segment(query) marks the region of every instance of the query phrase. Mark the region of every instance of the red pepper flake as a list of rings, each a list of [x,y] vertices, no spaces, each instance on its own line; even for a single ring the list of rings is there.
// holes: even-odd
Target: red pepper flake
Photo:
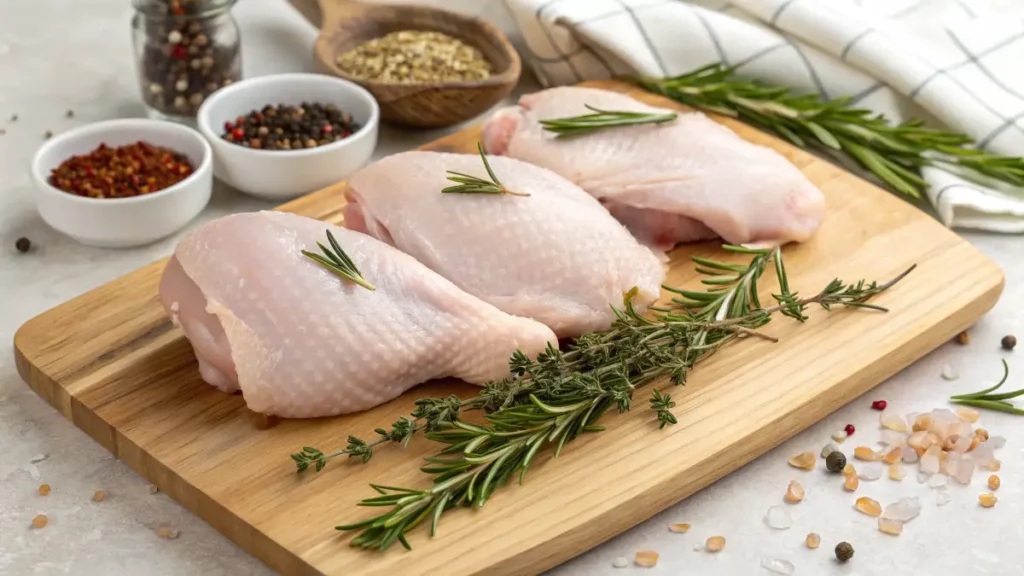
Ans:
[[[172,150],[140,141],[134,144],[111,148],[104,143],[88,154],[70,157],[50,173],[49,184],[68,193],[95,198],[119,198],[136,196],[164,189],[177,183],[191,175],[195,169],[187,157]],[[144,179],[147,185],[140,185]]]
[[[887,406],[887,402],[884,400],[877,400],[872,402],[871,407],[875,410],[881,411],[885,410]]]
[[[847,436],[852,436],[855,432],[856,430],[853,424],[847,424],[844,429],[845,433],[846,432]]]

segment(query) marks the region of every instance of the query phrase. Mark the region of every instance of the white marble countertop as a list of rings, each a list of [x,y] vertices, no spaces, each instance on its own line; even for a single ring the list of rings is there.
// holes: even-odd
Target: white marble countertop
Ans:
[[[845,444],[846,450],[877,440],[877,413],[868,409],[871,399],[887,399],[891,408],[906,412],[942,407],[949,394],[975,390],[998,375],[1000,357],[1011,362],[1011,387],[1021,387],[1019,354],[1000,352],[998,343],[1003,334],[1024,333],[1024,314],[1017,302],[1024,294],[1023,240],[1017,237],[966,233],[967,238],[1007,271],[1006,291],[998,306],[973,329],[970,346],[949,344],[776,449],[678,505],[553,571],[557,574],[768,574],[759,564],[762,558],[783,558],[796,565],[796,574],[892,575],[929,574],[1021,574],[1024,570],[1024,452],[1024,419],[1001,414],[983,414],[983,426],[1010,439],[1001,453],[1003,483],[996,508],[982,510],[976,502],[989,473],[977,474],[971,487],[951,486],[952,503],[937,508],[934,492],[910,476],[900,484],[886,479],[863,484],[857,495],[869,495],[886,504],[904,496],[920,495],[924,511],[896,538],[878,533],[875,521],[850,509],[854,498],[822,474],[797,472],[785,463],[790,454],[822,448],[831,432],[851,422],[861,430],[859,437]],[[0,250],[0,342],[11,342],[16,328],[34,315],[171,252],[175,238],[140,249],[116,251],[86,248],[47,228],[35,212],[27,166],[46,129],[58,132],[90,121],[143,115],[131,63],[128,1],[62,2],[58,0],[4,0],[0,13],[0,129]],[[0,574],[152,575],[269,575],[270,570],[163,494],[149,494],[147,483],[40,399],[20,380],[9,352],[0,354]],[[314,29],[280,0],[246,0],[233,10],[243,29],[246,76],[309,69]],[[771,531],[761,521],[768,507],[780,503],[789,479],[798,478],[809,492],[805,502],[790,508],[795,523],[790,531]],[[200,221],[232,212],[265,208],[269,205],[220,187]],[[384,129],[378,157],[437,138],[439,133]],[[611,568],[616,556],[630,557],[639,549],[659,550],[662,559],[655,569]],[[832,560],[832,547],[841,540],[851,541],[857,550],[854,561],[840,566]],[[718,554],[694,551],[694,545],[717,533],[728,538],[725,550]],[[165,523],[181,531],[178,540],[159,540],[152,528]],[[805,534],[813,531],[822,535],[822,548],[813,552],[802,547]],[[27,235],[37,248],[29,254],[16,253],[13,241]],[[949,383],[938,376],[946,363],[958,368],[961,379]],[[669,534],[667,524],[684,521],[694,526],[688,534]],[[45,512],[51,521],[44,530],[30,530],[31,518]],[[35,492],[40,483],[51,484],[53,492],[44,499]],[[101,488],[110,496],[99,504],[89,500]],[[75,110],[74,119],[63,118],[67,109]]]

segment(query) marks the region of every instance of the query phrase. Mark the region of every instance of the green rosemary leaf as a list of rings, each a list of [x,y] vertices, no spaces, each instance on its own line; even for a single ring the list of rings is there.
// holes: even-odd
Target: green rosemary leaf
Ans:
[[[732,69],[720,64],[713,64],[675,77],[639,79],[638,83],[647,89],[689,106],[730,116],[775,133],[803,148],[815,148],[852,161],[871,172],[894,191],[917,198],[928,185],[919,175],[923,166],[952,166],[959,175],[980,183],[992,179],[1017,187],[1024,187],[1024,158],[1000,156],[975,148],[973,140],[967,135],[924,127],[919,119],[896,124],[869,110],[856,108],[848,96],[825,101],[815,94],[794,94],[789,90],[739,78]]]
[[[609,128],[627,126],[664,123],[677,119],[677,113],[668,111],[664,112],[652,113],[629,111],[614,111],[602,110],[588,105],[584,106],[594,113],[571,117],[544,120],[540,121],[541,126],[546,130],[557,134],[559,138],[583,135]]]
[[[318,242],[317,244],[323,253],[323,256],[304,250],[300,252],[311,259],[346,279],[351,281],[371,291],[375,290],[374,286],[365,279],[354,263],[337,242],[329,229],[326,233],[331,249]]]
[[[530,196],[530,194],[512,191],[508,189],[498,180],[489,163],[481,142],[478,142],[477,149],[490,180],[486,180],[475,176],[453,171],[447,171],[449,181],[455,182],[457,186],[450,186],[441,190],[442,193],[457,194],[490,194],[499,195]]]

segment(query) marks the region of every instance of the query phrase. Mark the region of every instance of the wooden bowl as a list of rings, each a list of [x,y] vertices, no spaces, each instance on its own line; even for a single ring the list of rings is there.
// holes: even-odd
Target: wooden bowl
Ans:
[[[365,87],[378,100],[383,120],[406,126],[426,128],[447,127],[473,118],[495,105],[515,87],[521,72],[520,58],[504,33],[494,25],[480,19],[433,7],[394,5],[374,5],[338,0],[320,0],[322,19],[321,32],[315,44],[315,55],[320,64],[329,72]],[[391,32],[410,29],[438,31],[457,38],[479,49],[494,67],[493,76],[479,81],[445,82],[405,84],[358,79],[347,74],[336,65],[337,56],[369,40],[383,36]]]

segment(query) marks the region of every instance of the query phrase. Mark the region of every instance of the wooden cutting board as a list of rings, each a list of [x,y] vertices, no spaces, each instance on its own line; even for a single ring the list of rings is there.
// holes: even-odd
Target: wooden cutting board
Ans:
[[[251,418],[241,398],[220,393],[200,380],[192,351],[179,330],[173,328],[158,303],[157,286],[164,262],[153,263],[30,320],[14,336],[18,369],[29,385],[73,422],[148,479],[269,566],[287,574],[457,574],[520,575],[546,570],[625,530],[731,472],[860,395],[972,324],[995,303],[1003,286],[1003,272],[970,245],[907,203],[836,167],[745,125],[724,121],[744,138],[780,150],[826,193],[828,209],[826,223],[810,243],[785,249],[794,289],[811,294],[834,277],[887,280],[916,262],[919,268],[877,302],[892,312],[814,310],[805,326],[781,317],[765,328],[781,342],[749,341],[727,348],[697,369],[686,388],[676,390],[678,425],[659,431],[641,391],[634,412],[604,416],[607,431],[573,441],[557,460],[539,460],[522,487],[513,484],[497,492],[482,510],[457,510],[444,518],[436,539],[417,529],[410,539],[414,551],[365,552],[347,547],[348,535],[336,533],[333,526],[367,517],[376,510],[353,506],[371,493],[368,483],[427,487],[418,466],[435,447],[419,437],[407,448],[385,446],[368,465],[334,461],[321,473],[297,475],[288,454],[307,444],[327,450],[343,447],[348,434],[372,437],[372,430],[410,412],[417,397],[475,393],[475,388],[458,382],[430,383],[367,413],[314,421],[286,421],[262,430]],[[280,209],[339,223],[343,186],[339,184],[284,205]],[[696,254],[726,257],[711,243],[675,249],[668,283],[697,286],[689,257]],[[473,152],[479,131],[476,127],[435,142],[427,149]],[[606,81],[594,85],[631,92],[652,104],[677,107],[669,101]],[[774,290],[774,277],[762,287]]]

